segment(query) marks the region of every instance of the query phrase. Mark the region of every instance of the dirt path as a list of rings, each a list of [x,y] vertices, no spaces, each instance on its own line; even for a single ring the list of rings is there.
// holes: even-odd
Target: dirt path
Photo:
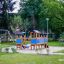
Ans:
[[[31,54],[48,54],[53,55],[51,54],[56,55],[64,55],[64,53],[55,53],[62,50],[64,50],[64,47],[62,47],[50,46],[49,49],[41,48],[43,49],[35,50],[31,50],[27,48],[25,49],[21,49],[23,50],[16,49],[16,46],[7,47],[10,49],[9,52],[11,52],[11,47],[12,48],[15,48],[18,53]],[[47,52],[48,51],[50,52]]]
[[[53,53],[61,50],[64,50],[64,47],[58,47],[50,46],[49,49],[49,53],[47,51],[47,49],[35,50],[23,49],[25,50],[17,50],[17,52],[27,54],[48,54],[60,55],[64,55],[64,53]]]

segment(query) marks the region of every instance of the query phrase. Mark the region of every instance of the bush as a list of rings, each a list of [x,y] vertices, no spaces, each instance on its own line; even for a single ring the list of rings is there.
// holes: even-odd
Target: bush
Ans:
[[[49,43],[50,42],[54,40],[53,38],[48,38]]]
[[[60,38],[64,39],[64,31],[61,35],[60,33]]]
[[[64,31],[61,35],[60,33],[60,36],[59,41],[64,42]]]

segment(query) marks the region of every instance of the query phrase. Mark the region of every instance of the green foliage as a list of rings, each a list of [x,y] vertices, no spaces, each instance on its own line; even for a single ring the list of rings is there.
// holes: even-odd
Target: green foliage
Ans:
[[[64,33],[63,33],[61,34],[60,35],[60,39],[64,39]]]
[[[38,22],[39,17],[39,13],[40,13],[42,6],[41,8],[42,4],[42,0],[28,0],[24,3],[22,3],[22,0],[21,3],[21,8],[20,13],[21,11],[21,16],[24,22],[25,21],[26,23],[26,18],[31,26],[29,27],[35,28],[39,21]],[[24,1],[23,0],[23,2],[24,2]],[[23,8],[22,6],[23,5]]]
[[[45,0],[44,3],[45,1],[45,6],[46,6],[48,10],[46,14],[46,16],[47,14],[50,19],[49,22],[49,27],[54,33],[58,34],[62,32],[63,30],[64,32],[63,28],[64,28],[63,24],[64,26],[64,14],[63,16],[64,11],[64,7],[63,2],[62,2],[55,0]]]
[[[46,30],[46,25],[48,24],[46,23],[46,18],[48,17],[49,18],[49,28],[52,32],[54,32],[55,34],[59,34],[64,31],[63,28],[64,28],[64,3],[62,1],[57,1],[57,0],[28,0],[28,1],[26,1],[25,3],[21,4],[22,9],[20,10],[21,12],[20,11],[22,19],[24,19],[25,22],[26,22],[26,17],[30,23],[29,24],[31,23],[31,26],[33,26],[32,28],[34,28],[35,25],[35,28],[39,29],[39,30]],[[24,6],[22,7],[22,5]],[[22,1],[21,2],[22,2]],[[31,22],[32,22],[32,23]]]
[[[20,16],[18,15],[14,15],[10,17],[11,22],[10,20],[10,26],[13,32],[15,32],[16,27],[19,26],[21,28],[20,26],[22,25],[22,20]]]
[[[1,4],[0,9],[0,28],[9,29],[10,25],[10,23],[9,19],[10,21],[9,16],[11,15],[9,15],[11,11],[12,12],[14,9],[13,5],[14,7],[15,2],[12,2],[12,0],[0,0],[0,6]],[[13,13],[11,13],[11,14],[12,14]]]

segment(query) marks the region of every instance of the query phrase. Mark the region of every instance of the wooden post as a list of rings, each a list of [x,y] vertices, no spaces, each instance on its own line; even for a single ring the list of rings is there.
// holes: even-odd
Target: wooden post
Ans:
[[[25,34],[23,40],[24,38],[24,45],[26,41],[26,36]]]
[[[32,32],[30,32],[30,36],[32,39]]]
[[[36,32],[36,37],[37,39],[37,35],[38,35]]]

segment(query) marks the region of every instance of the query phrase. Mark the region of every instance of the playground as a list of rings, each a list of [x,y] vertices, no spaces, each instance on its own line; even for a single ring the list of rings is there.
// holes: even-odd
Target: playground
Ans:
[[[9,41],[8,43],[2,43],[0,44],[0,49],[5,49],[8,48],[8,51],[7,52],[0,52],[0,64],[8,64],[9,63],[9,64],[63,64],[64,63],[64,48],[63,45],[60,42],[48,42],[48,46],[49,46],[49,53],[47,53],[46,48],[44,48],[44,46],[42,46],[42,48],[39,49],[39,48],[38,49],[33,49],[31,50],[31,48],[22,48],[22,49],[19,48],[18,50],[16,44],[18,44],[15,42],[14,43],[12,42],[11,44]],[[11,48],[15,49],[15,52],[11,51]],[[29,42],[29,43],[31,43]],[[3,59],[3,58],[5,58]],[[10,50],[9,49],[10,49]],[[9,52],[8,52],[9,51]],[[13,61],[14,60],[14,61]],[[12,61],[13,61],[13,62]]]
[[[64,64],[64,0],[0,0],[0,64]]]
[[[13,41],[10,43],[7,44],[10,46],[6,46],[8,45],[2,47],[2,46],[4,42],[2,42],[0,43],[1,47],[0,45],[1,49],[1,52],[8,52],[13,53],[12,48],[17,52],[19,53],[30,54],[49,54],[49,55],[53,54],[54,56],[54,54],[58,55],[56,54],[60,55],[64,55],[64,53],[56,53],[56,52],[64,50],[63,44],[60,42],[55,43],[57,42],[55,42],[51,43],[53,42],[48,42],[48,34],[41,34],[41,32],[37,30],[34,30],[28,34],[30,35],[28,37],[25,32],[18,32],[20,31],[15,32],[15,41]],[[51,44],[52,44],[52,45],[51,46]]]

